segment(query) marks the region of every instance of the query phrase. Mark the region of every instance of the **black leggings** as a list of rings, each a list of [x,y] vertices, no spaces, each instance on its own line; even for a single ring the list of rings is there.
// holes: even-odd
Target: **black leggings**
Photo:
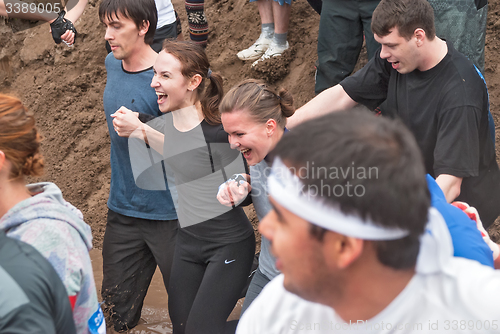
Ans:
[[[170,280],[168,306],[174,334],[197,334],[224,333],[226,321],[238,300],[250,273],[255,251],[255,238],[253,234],[240,242],[228,244],[216,243],[197,239],[186,233],[181,229],[178,234]]]

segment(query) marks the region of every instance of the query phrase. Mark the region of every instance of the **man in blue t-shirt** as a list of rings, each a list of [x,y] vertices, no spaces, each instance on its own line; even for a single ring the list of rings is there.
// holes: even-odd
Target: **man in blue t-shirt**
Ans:
[[[119,1],[105,0],[100,4],[99,13],[100,19],[106,27],[105,39],[109,42],[112,52],[106,58],[107,81],[103,97],[103,104],[110,135],[111,147],[110,157],[112,170],[106,230],[103,243],[103,275],[102,296],[108,307],[115,330],[122,331],[136,326],[140,318],[142,304],[152,277],[158,265],[162,273],[166,289],[168,287],[178,222],[172,198],[166,183],[166,178],[162,164],[152,168],[152,172],[161,175],[164,181],[146,190],[138,187],[135,181],[129,154],[129,145],[133,139],[119,137],[113,126],[113,114],[122,107],[138,112],[155,116],[160,116],[155,91],[149,86],[154,75],[152,67],[158,54],[151,48],[157,22],[157,12],[154,0],[127,0]],[[133,158],[149,161],[149,156]]]

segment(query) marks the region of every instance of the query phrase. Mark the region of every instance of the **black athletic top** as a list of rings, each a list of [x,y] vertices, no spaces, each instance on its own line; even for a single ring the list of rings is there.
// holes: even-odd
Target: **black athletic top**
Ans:
[[[477,208],[486,227],[490,225],[500,213],[500,173],[495,157],[494,136],[490,130],[489,103],[486,85],[482,77],[469,60],[454,49],[451,43],[447,42],[448,52],[442,61],[431,69],[423,72],[416,70],[407,74],[401,74],[392,68],[390,63],[380,58],[380,49],[366,66],[352,76],[345,79],[340,83],[348,95],[357,102],[365,105],[373,110],[386,99],[386,106],[382,111],[383,115],[401,119],[413,133],[422,152],[427,172],[434,177],[444,174],[448,174],[463,178],[461,193],[457,200],[464,201]]]
[[[0,333],[45,333],[72,334],[76,332],[70,304],[66,290],[61,280],[52,266],[36,249],[25,243],[8,237],[0,229]]]
[[[216,197],[219,186],[234,174],[241,173],[248,173],[245,160],[239,151],[230,148],[228,141],[228,136],[221,125],[210,125],[204,120],[195,128],[186,132],[180,132],[174,127],[172,113],[162,115],[164,127],[164,152],[163,156],[166,168],[171,168],[175,179],[175,185],[178,195],[178,203],[177,212],[182,230],[196,238],[222,243],[232,243],[241,241],[253,234],[253,229],[246,215],[241,207],[231,208],[220,204]]]

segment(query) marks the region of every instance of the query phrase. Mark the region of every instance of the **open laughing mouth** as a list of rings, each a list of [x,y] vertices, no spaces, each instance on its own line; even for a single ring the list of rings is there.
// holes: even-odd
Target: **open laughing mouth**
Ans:
[[[160,104],[164,103],[168,95],[160,92],[156,92],[157,98],[158,98],[157,103]]]
[[[252,150],[250,149],[243,149],[239,151],[243,154],[243,155],[245,159],[248,159],[250,156],[250,154]]]

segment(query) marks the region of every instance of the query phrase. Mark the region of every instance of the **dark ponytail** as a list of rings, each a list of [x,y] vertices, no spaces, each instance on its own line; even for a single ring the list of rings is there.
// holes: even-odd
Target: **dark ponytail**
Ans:
[[[213,125],[222,123],[221,122],[219,110],[219,106],[222,100],[223,96],[223,80],[221,75],[213,72],[209,69],[210,75],[207,77],[210,82],[209,86],[205,89],[204,96],[200,100],[202,106],[203,114],[205,119],[208,123]]]

